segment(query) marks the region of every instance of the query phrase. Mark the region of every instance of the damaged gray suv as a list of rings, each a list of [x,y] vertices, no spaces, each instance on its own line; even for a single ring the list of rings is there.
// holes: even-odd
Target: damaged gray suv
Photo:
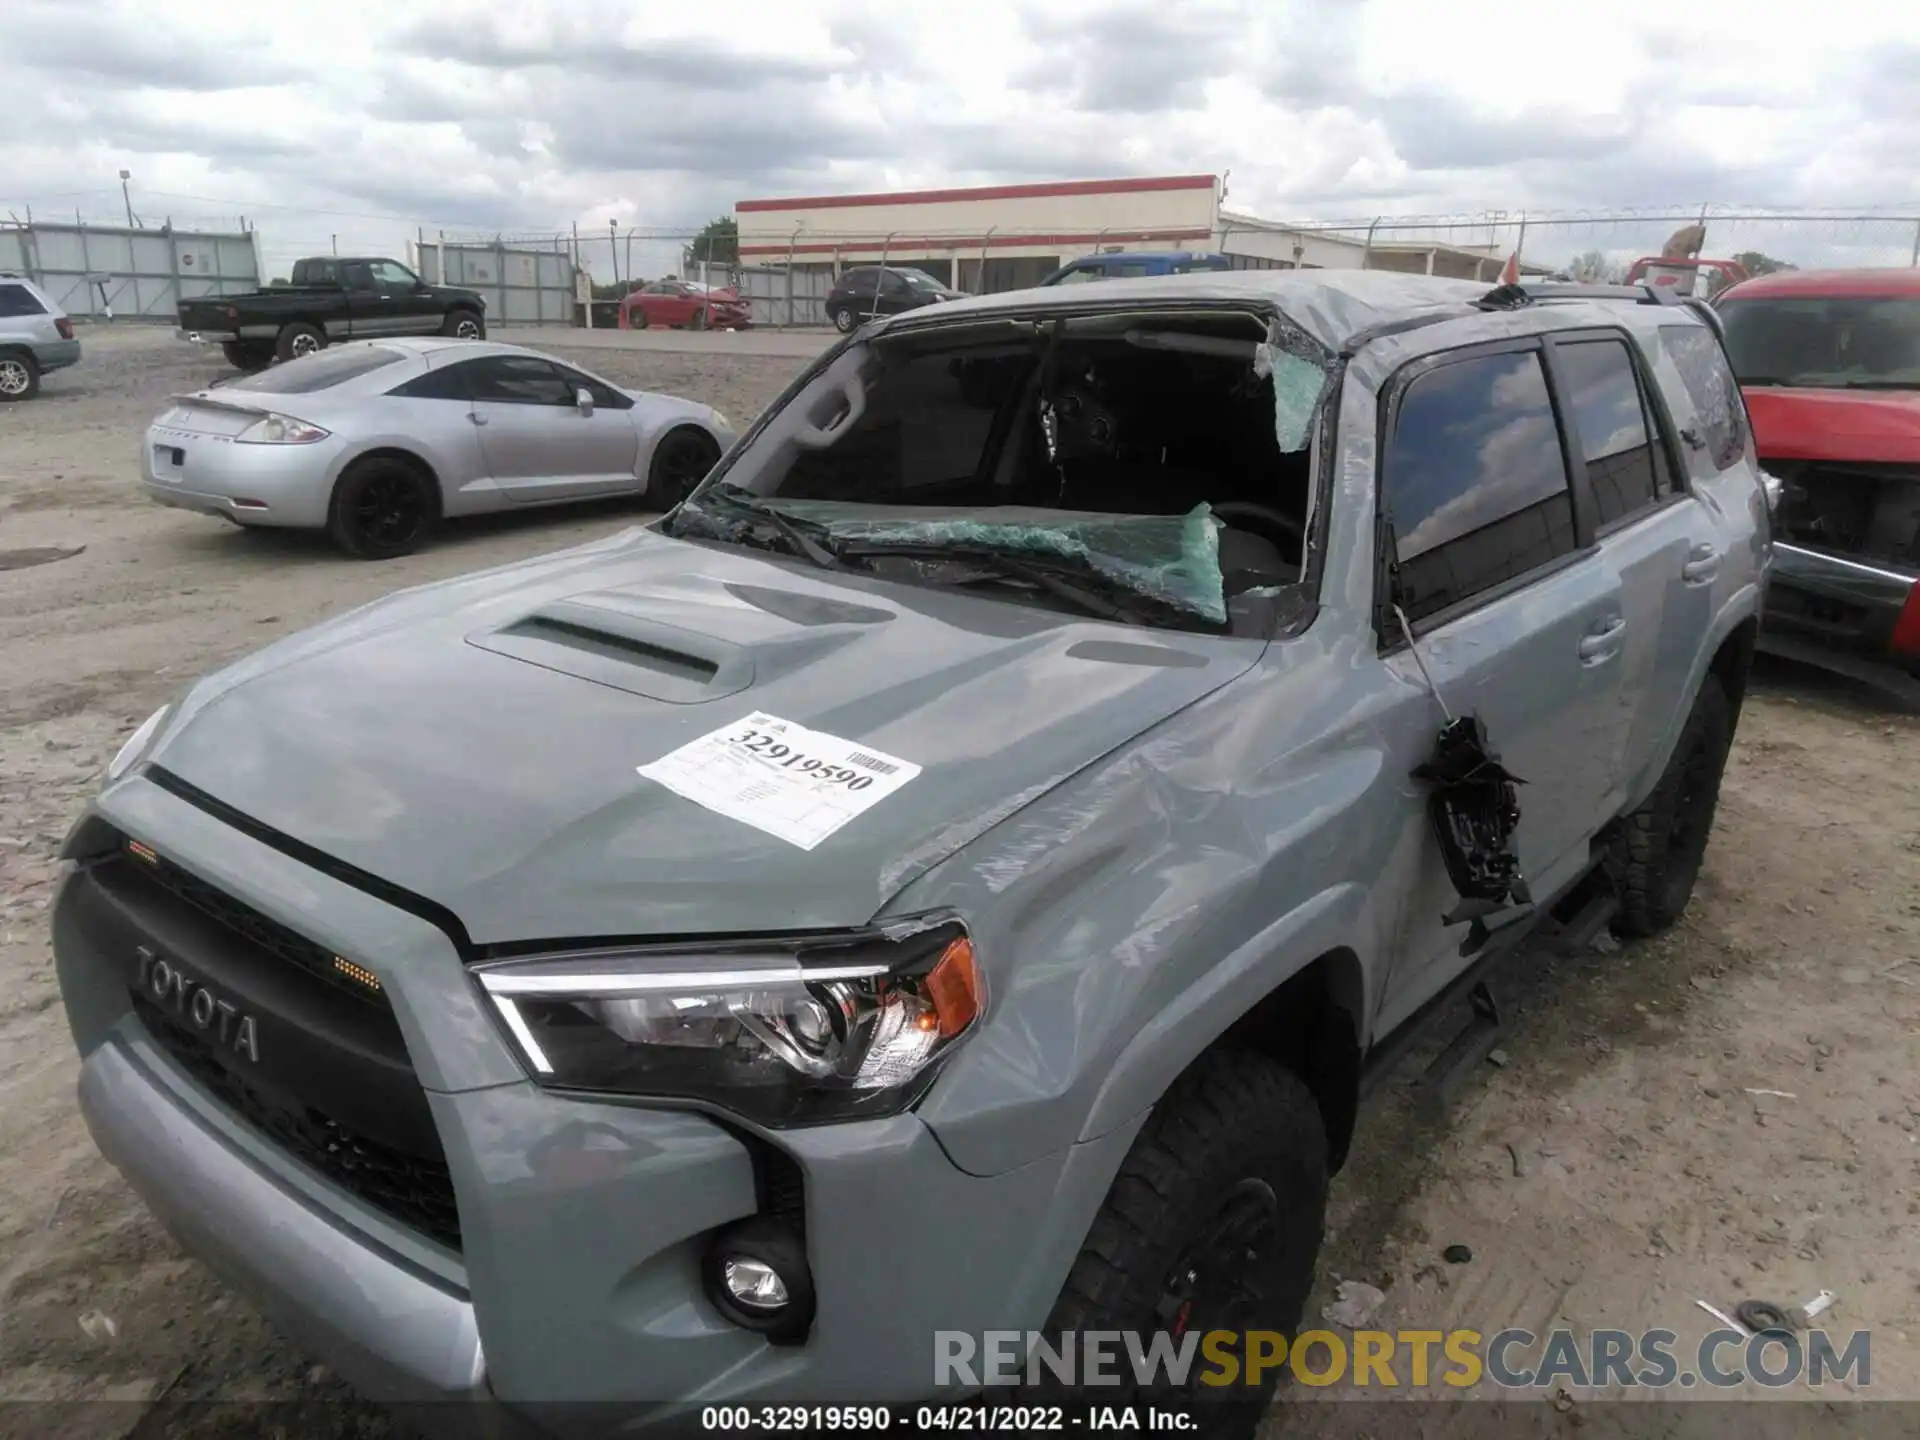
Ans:
[[[1689,902],[1744,688],[1768,560],[1768,503],[1711,314],[1644,289],[1481,287],[1420,277],[1322,271],[1200,274],[974,298],[867,325],[815,362],[674,513],[601,543],[392,595],[200,680],[131,736],[69,842],[54,941],[93,1136],[180,1240],[371,1396],[484,1401],[559,1429],[582,1400],[658,1416],[724,1403],[921,1401],[993,1386],[986,1332],[1132,1332],[1289,1331],[1312,1284],[1327,1192],[1369,1081],[1450,1015],[1529,933],[1655,932]]]

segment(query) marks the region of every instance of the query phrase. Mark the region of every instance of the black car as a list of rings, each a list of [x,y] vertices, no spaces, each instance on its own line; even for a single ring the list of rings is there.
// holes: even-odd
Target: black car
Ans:
[[[867,318],[894,314],[947,300],[961,298],[962,292],[955,291],[922,270],[893,266],[860,266],[847,270],[836,280],[825,301],[826,314],[837,330],[848,334]]]

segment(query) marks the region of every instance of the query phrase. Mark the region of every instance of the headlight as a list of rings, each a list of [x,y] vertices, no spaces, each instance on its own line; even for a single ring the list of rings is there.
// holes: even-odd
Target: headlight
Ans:
[[[798,1125],[895,1113],[922,1095],[944,1055],[974,1026],[984,1003],[982,979],[963,924],[944,914],[897,923],[843,937],[748,945],[644,947],[490,964],[475,972],[538,1084],[556,1088],[709,1102],[769,1126]]]
[[[170,704],[163,706],[147,718],[125,741],[108,765],[106,775],[107,782],[116,781],[128,772],[143,758],[172,708]]]
[[[330,432],[322,428],[282,414],[271,413],[236,436],[235,443],[268,444],[302,444],[313,443],[328,437]]]

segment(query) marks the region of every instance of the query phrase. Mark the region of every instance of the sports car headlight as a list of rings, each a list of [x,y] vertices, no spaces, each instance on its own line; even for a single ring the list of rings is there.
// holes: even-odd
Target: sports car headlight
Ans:
[[[236,443],[263,444],[309,444],[327,438],[330,432],[325,429],[286,415],[270,413],[234,437]]]
[[[708,1102],[769,1126],[801,1125],[895,1113],[914,1102],[931,1082],[943,1058],[974,1026],[985,1002],[982,979],[966,929],[956,918],[940,914],[838,937],[775,943],[642,947],[488,964],[476,976],[537,1082],[553,1088]]]
[[[172,707],[169,703],[161,707],[151,715],[129,736],[109,763],[106,772],[106,781],[117,781],[143,759],[159,732]]]

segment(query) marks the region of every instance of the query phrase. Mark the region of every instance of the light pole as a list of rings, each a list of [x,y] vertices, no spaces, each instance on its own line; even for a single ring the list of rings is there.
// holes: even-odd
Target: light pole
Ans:
[[[131,208],[130,195],[128,184],[130,180],[130,171],[123,168],[118,172],[122,187],[128,228],[136,228],[136,222]]]

